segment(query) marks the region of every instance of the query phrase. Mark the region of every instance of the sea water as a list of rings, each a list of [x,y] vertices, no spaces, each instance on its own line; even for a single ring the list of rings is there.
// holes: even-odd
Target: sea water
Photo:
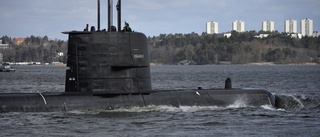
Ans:
[[[203,89],[212,88],[224,88],[224,80],[229,77],[232,80],[233,88],[255,88],[268,90],[282,99],[284,103],[281,108],[274,108],[269,106],[251,107],[239,102],[226,107],[208,106],[210,107],[188,106],[181,106],[178,108],[170,106],[158,106],[136,107],[123,109],[92,111],[48,112],[34,113],[24,113],[20,112],[0,113],[0,136],[118,136],[223,136],[312,136],[316,137],[320,135],[320,66],[314,65],[216,65],[190,66],[180,66],[162,65],[160,66],[151,66],[152,85],[153,89],[165,90],[168,89],[195,89],[201,86]],[[0,73],[0,93],[64,92],[65,72],[65,67],[45,66],[15,66],[17,70],[15,73]]]

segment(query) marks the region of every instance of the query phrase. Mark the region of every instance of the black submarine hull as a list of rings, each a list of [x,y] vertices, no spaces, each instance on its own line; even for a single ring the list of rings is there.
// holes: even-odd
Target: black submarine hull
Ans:
[[[73,111],[77,110],[84,111],[107,110],[122,108],[154,106],[159,106],[161,105],[177,107],[182,106],[208,106],[227,107],[227,106],[240,104],[242,106],[259,107],[264,105],[275,106],[275,97],[269,92],[265,90],[241,89],[204,89],[200,90],[189,90],[151,91],[150,93],[132,94],[127,94],[83,93],[6,93],[0,94],[0,112],[50,112]]]
[[[205,89],[175,90],[159,91],[151,89],[150,62],[150,56],[148,40],[145,34],[138,32],[133,32],[127,22],[121,31],[121,0],[118,0],[117,6],[118,16],[118,32],[111,23],[111,0],[108,1],[108,30],[100,30],[100,1],[98,0],[98,27],[97,31],[93,25],[89,31],[88,24],[83,31],[62,32],[69,35],[68,42],[67,66],[65,84],[65,92],[57,93],[4,93],[0,94],[0,112],[50,112],[63,111],[86,110],[99,110],[123,108],[166,105],[175,107],[184,106],[214,106],[223,107],[240,104],[242,106],[258,106],[266,105],[275,106],[275,97],[269,92],[264,90],[244,89],[233,89],[231,85],[231,78],[226,79],[225,89]]]

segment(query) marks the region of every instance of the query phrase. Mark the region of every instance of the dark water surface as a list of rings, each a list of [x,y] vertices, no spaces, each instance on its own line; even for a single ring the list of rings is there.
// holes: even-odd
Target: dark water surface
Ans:
[[[224,108],[212,106],[210,107],[182,106],[178,108],[167,106],[150,106],[142,108],[136,108],[112,110],[59,112],[49,113],[0,113],[0,136],[291,136],[312,136],[316,137],[320,136],[320,66],[296,65],[280,65],[262,66],[240,65],[230,65],[226,66],[151,66],[152,83],[153,89],[194,89],[198,87],[207,88],[224,88],[224,80],[229,76],[232,80],[234,88],[256,88],[265,89],[280,97],[285,102],[283,108],[277,109],[268,106],[254,107],[246,106],[242,104],[235,104]],[[65,67],[41,66],[16,66],[17,71],[14,73],[0,73],[0,92],[64,92]]]

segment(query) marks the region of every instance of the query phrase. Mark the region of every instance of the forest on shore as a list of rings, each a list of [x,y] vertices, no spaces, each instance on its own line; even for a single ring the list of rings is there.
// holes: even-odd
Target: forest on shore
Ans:
[[[44,63],[61,62],[66,63],[67,47],[67,42],[62,40],[54,39],[56,40],[51,40],[46,36],[43,37],[39,36],[33,36],[32,34],[32,36],[25,38],[24,42],[23,42],[19,44],[16,43],[14,38],[13,38],[6,36],[1,37],[2,43],[3,44],[9,44],[9,48],[7,49],[0,49],[0,53],[4,54],[3,55],[3,60],[6,62],[39,62]]]
[[[185,34],[162,34],[159,36],[148,38],[149,42],[151,56],[150,61],[156,64],[176,64],[183,60],[188,60],[200,65],[209,64],[218,64],[222,62],[229,62],[232,64],[245,64],[250,63],[273,62],[277,64],[286,64],[315,63],[319,63],[320,53],[320,37],[310,37],[294,38],[291,34],[275,32],[267,32],[259,31],[261,32],[252,31],[241,33],[232,30],[230,38],[228,38],[220,34],[205,34],[199,35],[195,33]],[[268,36],[264,38],[257,38],[261,34],[268,34]]]
[[[198,65],[213,64],[219,64],[223,62],[228,62],[232,64],[245,64],[250,63],[273,62],[277,64],[286,64],[315,63],[319,63],[320,53],[320,37],[310,37],[294,38],[291,34],[275,32],[261,32],[251,31],[239,33],[233,30],[229,39],[221,34],[206,34],[198,35],[197,33],[183,34],[161,34],[158,36],[148,37],[148,40],[150,52],[150,62],[157,64],[177,64],[182,61],[186,60]],[[19,45],[16,45],[13,38],[4,35],[1,39],[3,44],[9,44],[11,48],[5,49],[0,49],[0,53],[4,54],[4,61],[11,62],[39,62],[43,63],[60,62],[66,63],[67,47],[67,41],[57,40],[59,39],[51,40],[46,36],[42,37],[38,36],[31,36],[26,38],[24,42]],[[261,34],[270,34],[264,38],[257,38]]]

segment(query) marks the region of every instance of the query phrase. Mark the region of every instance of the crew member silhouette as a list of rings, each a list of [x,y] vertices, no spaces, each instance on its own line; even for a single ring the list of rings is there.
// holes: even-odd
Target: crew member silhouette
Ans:
[[[129,23],[125,22],[125,26],[124,26],[122,31],[125,32],[132,32],[131,27],[130,29]]]

